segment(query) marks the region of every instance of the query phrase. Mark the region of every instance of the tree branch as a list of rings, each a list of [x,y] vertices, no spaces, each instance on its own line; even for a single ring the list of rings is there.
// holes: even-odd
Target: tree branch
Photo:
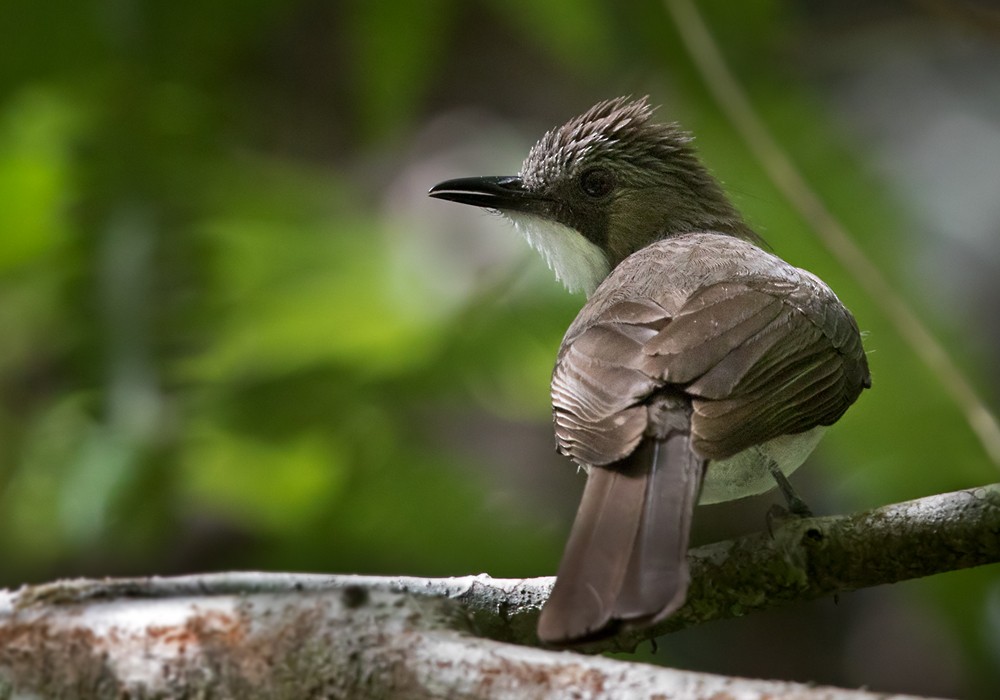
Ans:
[[[0,699],[32,693],[40,697],[198,696],[242,697],[381,697],[398,693],[410,697],[579,697],[582,688],[601,689],[608,695],[657,691],[671,697],[754,697],[869,698],[867,694],[796,685],[731,679],[504,644],[538,645],[533,626],[553,579],[500,580],[485,575],[443,579],[295,574],[231,573],[167,578],[67,581],[0,592]],[[627,650],[655,635],[715,619],[737,616],[776,605],[1000,561],[1000,484],[934,496],[851,515],[785,521],[773,530],[692,550],[692,582],[688,602],[677,614],[654,630],[628,631],[584,651]]]

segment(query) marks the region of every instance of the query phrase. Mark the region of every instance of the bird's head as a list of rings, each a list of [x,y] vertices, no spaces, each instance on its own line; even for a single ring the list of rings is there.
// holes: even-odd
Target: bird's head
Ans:
[[[546,133],[531,149],[518,176],[462,178],[441,183],[430,189],[429,196],[496,210],[512,220],[571,291],[582,290],[590,294],[615,266],[632,253],[662,238],[697,231],[714,231],[751,239],[755,237],[726,197],[715,178],[702,165],[690,144],[691,137],[675,124],[658,124],[651,120],[653,111],[646,99],[619,98],[600,103],[561,126]]]

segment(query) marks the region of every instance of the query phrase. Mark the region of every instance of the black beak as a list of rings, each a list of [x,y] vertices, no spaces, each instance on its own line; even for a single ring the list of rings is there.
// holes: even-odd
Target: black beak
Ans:
[[[496,210],[521,211],[525,212],[535,210],[541,200],[538,196],[527,191],[520,177],[514,176],[493,176],[452,179],[439,184],[430,189],[428,194],[432,197]]]

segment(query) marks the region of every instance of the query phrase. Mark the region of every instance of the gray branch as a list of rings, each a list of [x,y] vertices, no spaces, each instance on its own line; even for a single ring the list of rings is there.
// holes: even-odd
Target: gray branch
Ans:
[[[0,592],[0,699],[23,697],[389,697],[575,697],[601,689],[606,695],[659,692],[677,698],[732,697],[872,698],[867,693],[711,676],[535,648],[534,623],[553,579],[499,580],[484,575],[446,579],[246,573],[230,573],[168,578],[67,581]],[[584,651],[632,649],[640,640],[694,624],[770,608],[787,601],[806,599],[1000,561],[1000,484],[921,499],[854,515],[786,521],[774,530],[693,550],[689,603],[656,630],[626,633]]]

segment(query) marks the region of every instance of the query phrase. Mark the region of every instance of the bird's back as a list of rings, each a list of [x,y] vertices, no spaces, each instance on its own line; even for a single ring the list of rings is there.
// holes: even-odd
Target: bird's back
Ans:
[[[871,381],[856,322],[829,287],[810,273],[793,266],[749,242],[709,231],[667,238],[642,249],[622,262],[595,291],[565,335],[553,376],[552,393],[557,440],[560,451],[584,465],[606,466],[630,454],[644,436],[656,431],[658,394],[680,391],[691,403],[692,446],[705,457],[717,462],[782,436],[803,434],[836,421]],[[746,494],[735,488],[732,497]]]

